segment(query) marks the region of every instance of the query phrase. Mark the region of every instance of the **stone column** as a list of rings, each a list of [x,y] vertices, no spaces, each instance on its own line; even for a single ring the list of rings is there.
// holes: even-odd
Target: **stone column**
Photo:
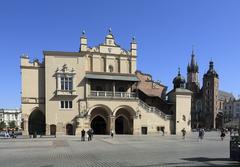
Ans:
[[[23,129],[24,127],[23,134],[24,135],[29,135],[28,129],[29,131],[28,123],[29,119],[28,121],[29,117],[29,116],[25,114],[24,114],[23,118],[24,116],[23,121],[23,127],[24,125]]]
[[[46,135],[50,135],[50,125],[48,124],[46,124]]]
[[[115,116],[110,116],[110,131],[113,130],[115,131]]]

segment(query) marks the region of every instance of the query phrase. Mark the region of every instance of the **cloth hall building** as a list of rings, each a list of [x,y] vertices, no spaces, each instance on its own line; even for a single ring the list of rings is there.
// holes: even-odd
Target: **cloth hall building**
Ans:
[[[174,80],[174,89],[166,95],[166,86],[152,80],[151,75],[137,71],[137,44],[134,37],[130,44],[130,50],[126,50],[122,48],[117,44],[111,31],[108,32],[103,43],[95,47],[88,47],[87,38],[84,31],[80,39],[80,48],[79,52],[48,51],[43,51],[44,59],[42,63],[35,59],[32,63],[28,56],[21,56],[21,63],[22,93],[21,105],[24,123],[24,133],[27,134],[66,135],[72,135],[79,134],[82,129],[86,129],[92,128],[95,134],[109,134],[112,129],[117,134],[156,134],[162,131],[168,134],[173,134],[180,133],[183,128],[190,132],[191,126],[191,91],[190,91],[181,86],[181,76],[180,72]]]

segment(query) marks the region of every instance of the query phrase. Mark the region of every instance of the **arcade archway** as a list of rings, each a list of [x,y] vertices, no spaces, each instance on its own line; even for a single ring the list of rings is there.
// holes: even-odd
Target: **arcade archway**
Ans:
[[[45,122],[45,115],[39,110],[37,109],[35,110],[30,114],[28,123],[28,127],[29,133],[30,135],[35,134],[40,135],[44,135],[46,130],[45,127],[46,127]]]
[[[134,111],[130,111],[132,110],[125,108],[122,108],[118,109],[115,115],[115,133],[118,134],[133,134],[133,123],[134,115]]]
[[[105,108],[101,107],[97,107],[92,110],[90,115],[91,127],[93,129],[93,133],[96,134],[109,134],[110,132],[110,111]]]

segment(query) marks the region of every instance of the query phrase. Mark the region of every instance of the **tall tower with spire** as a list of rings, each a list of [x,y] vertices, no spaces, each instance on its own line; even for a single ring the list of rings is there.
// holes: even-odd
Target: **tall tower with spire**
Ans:
[[[211,60],[209,63],[209,68],[207,72],[207,73],[204,74],[203,81],[203,86],[202,90],[203,94],[203,102],[205,122],[205,127],[208,128],[216,128],[216,118],[218,110],[217,101],[218,101],[219,83],[219,77],[217,73],[214,68],[214,62]]]
[[[197,63],[195,59],[194,49],[193,51],[192,49],[191,60],[189,64],[188,62],[187,71],[187,81],[186,88],[190,90],[194,93],[198,93],[200,89],[200,85],[198,77],[199,72],[199,68]]]

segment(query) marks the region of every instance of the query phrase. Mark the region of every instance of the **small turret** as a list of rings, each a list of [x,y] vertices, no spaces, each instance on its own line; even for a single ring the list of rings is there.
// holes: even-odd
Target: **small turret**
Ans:
[[[209,68],[206,74],[205,75],[209,76],[213,76],[217,78],[218,78],[218,75],[214,68],[214,62],[211,60],[209,63]]]
[[[108,31],[109,32],[107,36],[105,38],[105,45],[111,46],[115,46],[116,45],[114,37],[112,33],[112,31],[110,27]]]
[[[135,37],[133,37],[131,43],[131,52],[132,56],[137,56],[137,45]]]
[[[178,68],[178,75],[173,79],[174,89],[179,88],[185,88],[185,80],[183,76],[181,76],[180,72],[180,68]]]
[[[80,47],[79,52],[82,51],[87,51],[87,38],[85,32],[86,31],[83,31],[80,39]]]

